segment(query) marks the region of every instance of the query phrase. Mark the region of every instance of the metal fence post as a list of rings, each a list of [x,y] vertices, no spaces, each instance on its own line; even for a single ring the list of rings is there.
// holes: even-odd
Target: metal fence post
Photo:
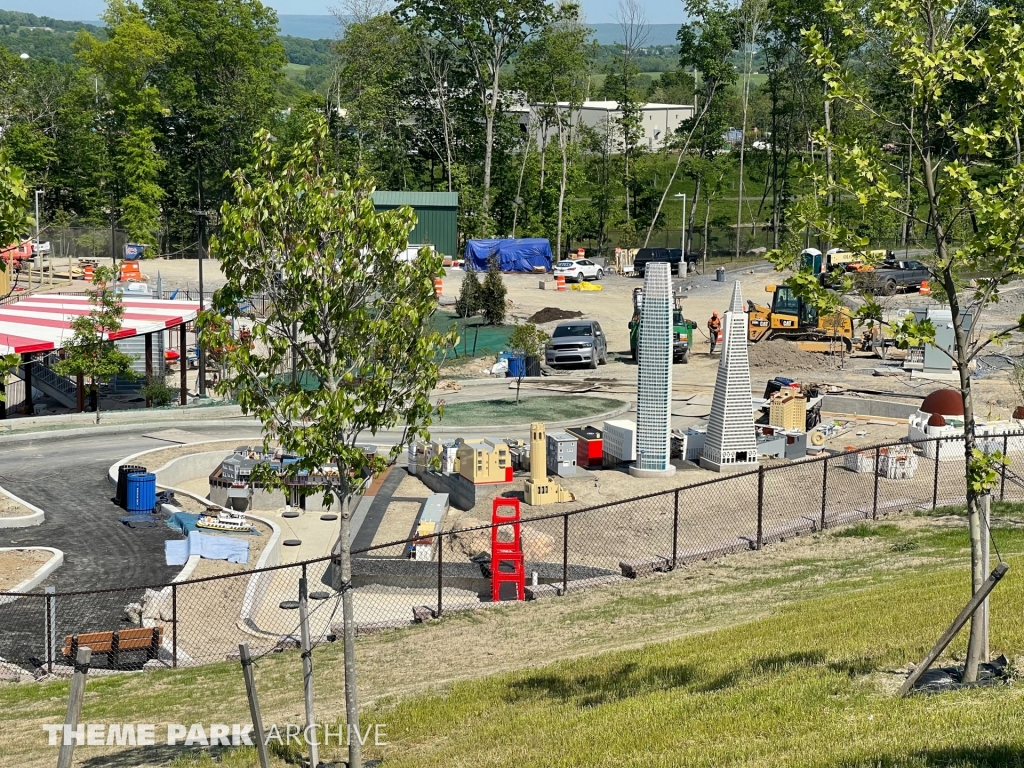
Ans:
[[[441,617],[443,609],[443,600],[442,596],[443,588],[443,533],[439,533],[437,540],[438,544],[437,591],[437,618]]]
[[[942,438],[937,438],[935,441],[935,454],[933,480],[933,492],[932,511],[936,511],[937,505],[938,481],[939,469],[939,465],[942,443]]]
[[[1007,458],[1008,450],[1008,435],[1004,433],[1003,438],[1003,462],[1001,469],[1000,497],[1000,501],[1003,501],[1005,496],[1005,487],[1007,467],[1005,462]]]
[[[828,466],[829,458],[826,456],[823,461],[822,495],[821,500],[821,507],[820,530],[824,530],[826,526],[827,485],[828,475]]]
[[[678,552],[678,530],[679,508],[679,499],[680,491],[677,489],[674,494],[673,534],[672,555],[672,569],[676,569]]]
[[[565,512],[563,519],[563,585],[562,592],[563,596],[567,593],[568,571],[568,543],[569,521],[569,515]]]
[[[756,549],[761,550],[763,543],[763,510],[764,488],[764,478],[765,470],[764,466],[758,466],[758,488],[757,511],[757,524]]]
[[[53,601],[54,599],[55,587],[45,587],[46,637],[46,653],[47,671],[52,675],[55,650],[55,638],[56,632],[54,606]]]
[[[177,640],[178,628],[177,603],[177,584],[172,583],[171,587],[172,591],[172,667],[176,668],[177,664],[178,648]]]
[[[873,503],[872,519],[877,521],[878,507],[878,494],[879,480],[880,458],[880,447],[875,447],[874,464],[874,480]]]

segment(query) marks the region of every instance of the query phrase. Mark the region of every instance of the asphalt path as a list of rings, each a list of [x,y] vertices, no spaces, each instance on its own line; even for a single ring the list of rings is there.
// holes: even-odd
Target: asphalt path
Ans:
[[[62,437],[15,442],[0,442],[0,485],[44,511],[46,521],[37,527],[0,530],[0,547],[49,546],[64,551],[64,564],[44,583],[62,593],[89,590],[118,590],[111,596],[69,596],[56,599],[58,643],[71,633],[115,630],[124,624],[123,606],[142,598],[141,586],[168,583],[181,568],[165,565],[164,541],[181,537],[163,524],[148,528],[130,529],[118,520],[125,513],[112,502],[114,489],[108,481],[108,467],[126,456],[152,448],[173,447],[171,443],[142,436],[164,427],[140,426],[136,432]],[[0,607],[0,656],[20,664],[41,656],[45,614],[41,599],[24,598]],[[255,426],[243,425],[229,430],[229,436],[259,434]],[[225,436],[223,430],[210,438]],[[204,431],[188,430],[205,436]]]

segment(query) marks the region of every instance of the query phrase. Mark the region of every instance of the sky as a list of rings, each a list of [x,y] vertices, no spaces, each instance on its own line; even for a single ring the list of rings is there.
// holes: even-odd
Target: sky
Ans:
[[[98,18],[105,6],[104,0],[0,0],[0,9],[27,12],[59,19],[85,21]],[[684,18],[682,0],[641,0],[648,17],[648,22],[654,24],[681,23]],[[300,14],[313,15],[328,14],[330,7],[340,4],[335,0],[269,0],[269,4],[281,14]],[[619,0],[581,0],[587,19],[591,23],[612,23]]]

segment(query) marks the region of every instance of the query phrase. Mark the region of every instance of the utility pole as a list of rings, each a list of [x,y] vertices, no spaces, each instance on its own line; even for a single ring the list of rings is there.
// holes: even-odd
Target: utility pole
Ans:
[[[217,214],[213,211],[208,211],[200,209],[190,212],[197,217],[198,235],[198,270],[200,311],[205,308],[205,297],[203,271],[203,263],[205,258],[206,242],[206,228],[207,220]],[[205,380],[206,368],[206,358],[204,350],[199,340],[197,331],[196,340],[198,363],[198,394],[201,398],[206,395],[206,384]]]
[[[42,283],[42,254],[40,248],[40,214],[39,199],[40,195],[45,195],[44,190],[36,190],[34,195],[35,199],[35,248],[34,248],[36,267],[40,270],[40,283]]]

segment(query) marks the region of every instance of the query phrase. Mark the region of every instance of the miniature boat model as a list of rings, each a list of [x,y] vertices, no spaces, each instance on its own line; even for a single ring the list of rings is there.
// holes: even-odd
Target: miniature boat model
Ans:
[[[216,517],[212,515],[205,515],[200,517],[196,524],[197,528],[222,531],[250,533],[253,527],[247,520],[244,514],[226,510],[223,511],[219,511]]]

